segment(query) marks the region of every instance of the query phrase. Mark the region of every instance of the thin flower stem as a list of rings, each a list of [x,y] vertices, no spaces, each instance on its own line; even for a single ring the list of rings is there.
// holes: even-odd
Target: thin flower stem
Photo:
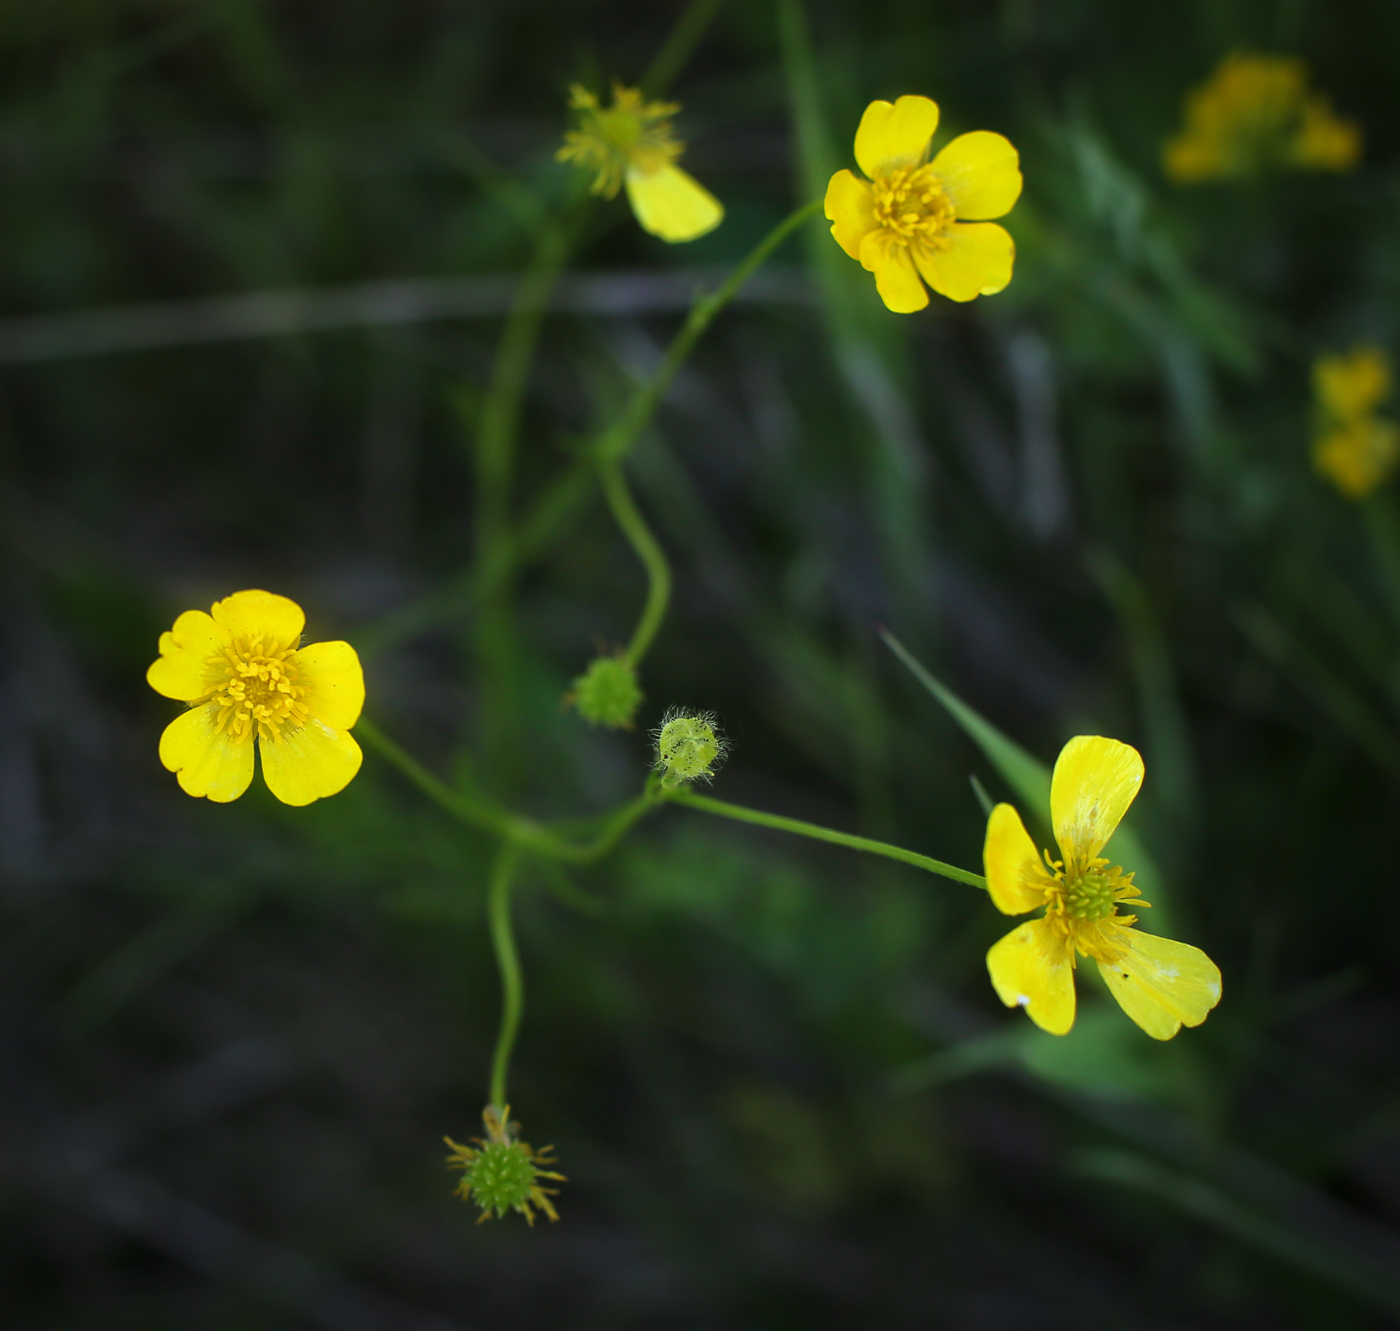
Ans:
[[[355,727],[355,736],[373,749],[435,803],[455,818],[471,826],[504,836],[508,835],[513,820],[510,815],[446,785],[386,735],[365,716],[361,716]]]
[[[507,839],[501,844],[492,867],[488,892],[488,912],[492,945],[501,979],[503,1004],[500,1027],[493,1058],[490,1083],[490,1103],[502,1114],[508,1102],[506,1082],[510,1059],[522,1016],[524,999],[523,978],[511,922],[510,901],[520,857],[520,847]]]
[[[1372,495],[1364,501],[1363,508],[1367,527],[1374,555],[1395,622],[1400,625],[1400,524],[1391,495],[1384,491]]]
[[[672,575],[666,555],[650,530],[635,503],[620,463],[613,459],[599,459],[598,468],[603,492],[614,517],[645,569],[648,581],[647,595],[642,613],[625,653],[626,661],[635,668],[644,656],[662,625],[668,607],[672,585]]]
[[[465,824],[492,833],[533,854],[573,864],[591,863],[608,853],[639,819],[656,807],[662,798],[654,778],[650,778],[641,795],[619,806],[603,818],[600,830],[590,841],[574,841],[547,826],[516,815],[473,794],[454,790],[426,769],[363,715],[355,726],[355,734],[443,810]]]
[[[770,814],[681,790],[666,794],[671,801],[704,812],[746,823],[770,828],[799,835],[900,861],[956,881],[986,890],[986,881],[982,876],[935,859],[890,844],[840,832],[811,823]]]
[[[682,70],[704,35],[724,0],[693,0],[681,14],[660,50],[654,58],[640,82],[641,89],[646,96],[652,98],[661,96]]]
[[[480,585],[476,599],[473,637],[481,667],[485,700],[481,711],[484,721],[483,746],[490,762],[509,781],[518,747],[510,740],[516,728],[515,628],[511,605],[514,539],[511,512],[516,447],[525,388],[550,295],[565,267],[577,228],[577,217],[552,221],[538,232],[532,259],[514,299],[506,321],[476,433],[475,567]],[[502,571],[488,580],[483,574],[499,564]]]
[[[817,213],[822,206],[822,199],[815,199],[796,209],[771,230],[713,293],[698,298],[656,372],[634,395],[620,419],[601,433],[593,444],[599,460],[622,460],[648,423],[683,362],[713,320],[737,294],[748,279],[790,234]]]

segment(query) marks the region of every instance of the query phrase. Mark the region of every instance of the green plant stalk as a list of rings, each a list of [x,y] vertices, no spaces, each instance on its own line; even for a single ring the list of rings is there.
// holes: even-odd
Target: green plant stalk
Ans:
[[[499,1032],[493,1057],[490,1082],[490,1102],[503,1117],[508,1102],[506,1082],[510,1058],[517,1035],[523,1011],[523,978],[512,927],[510,903],[520,857],[519,847],[508,839],[500,847],[492,867],[488,893],[488,913],[492,945],[501,980],[503,1005]]]
[[[455,790],[428,771],[367,718],[361,716],[354,733],[447,814],[464,824],[493,834],[530,853],[568,863],[581,864],[593,862],[607,854],[639,819],[658,806],[662,797],[655,779],[650,777],[642,793],[604,815],[598,833],[589,841],[574,841],[550,827],[515,814],[476,795]]]
[[[685,359],[713,320],[733,299],[749,278],[786,238],[821,209],[823,200],[814,199],[794,210],[766,235],[713,293],[698,297],[681,330],[668,349],[665,358],[651,378],[635,394],[617,422],[600,433],[592,446],[599,460],[622,460],[649,421]]]
[[[667,793],[666,797],[675,803],[737,821],[799,835],[900,861],[953,880],[986,890],[986,880],[982,876],[921,854],[887,843],[840,832],[807,822],[766,813],[682,790]]]
[[[672,585],[672,575],[666,555],[650,530],[636,505],[620,463],[614,459],[599,459],[598,470],[603,492],[613,516],[644,567],[648,581],[647,595],[639,621],[625,652],[626,661],[635,668],[644,656],[662,625],[669,603]]]
[[[1392,497],[1389,493],[1382,491],[1369,497],[1362,505],[1369,537],[1393,618],[1400,626],[1400,527]]]
[[[663,94],[688,62],[722,4],[724,0],[692,0],[679,17],[663,45],[640,80],[640,88],[647,97],[658,97]]]
[[[517,728],[515,628],[511,604],[513,572],[511,510],[516,448],[524,394],[547,303],[570,254],[575,227],[558,221],[540,231],[531,262],[511,305],[482,410],[476,437],[475,568],[479,574],[499,561],[504,569],[477,593],[473,638],[482,676],[483,747],[489,764],[509,784],[519,746],[511,741]]]

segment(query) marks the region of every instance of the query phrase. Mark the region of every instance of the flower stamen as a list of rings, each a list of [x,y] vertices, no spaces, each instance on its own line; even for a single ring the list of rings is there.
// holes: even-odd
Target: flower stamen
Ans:
[[[295,731],[307,721],[308,711],[303,701],[308,691],[299,681],[294,646],[280,647],[259,635],[235,640],[223,652],[209,659],[208,671],[213,683],[195,703],[212,702],[219,708],[215,730],[236,740],[248,740],[256,736],[265,742],[281,743],[285,732]]]

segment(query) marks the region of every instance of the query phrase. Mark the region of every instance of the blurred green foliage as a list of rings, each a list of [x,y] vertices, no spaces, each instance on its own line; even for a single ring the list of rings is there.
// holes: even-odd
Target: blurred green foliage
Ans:
[[[1393,491],[1357,509],[1309,470],[1308,364],[1363,337],[1400,352],[1400,95],[1392,71],[1400,11],[1377,0],[1202,0],[1156,8],[1097,0],[727,4],[675,84],[688,167],[727,203],[725,226],[679,251],[640,234],[620,203],[591,216],[526,384],[518,483],[527,509],[661,358],[690,298],[843,164],[865,102],[917,91],[941,102],[945,129],[1005,132],[1023,153],[1016,278],[1003,296],[898,319],[815,222],[708,332],[628,466],[677,577],[671,613],[645,666],[636,733],[593,731],[559,703],[589,659],[626,641],[645,593],[637,561],[586,484],[560,498],[557,531],[518,580],[510,743],[476,673],[479,627],[460,579],[476,539],[472,449],[507,300],[531,253],[530,218],[565,201],[571,178],[554,160],[568,81],[642,75],[680,6],[528,0],[345,5],[319,0],[68,0],[0,8],[3,296],[0,330],[0,796],[4,1305],[15,1328],[539,1326],[1375,1327],[1400,1314],[1399,926],[1383,899],[1400,846],[1400,578]],[[341,797],[293,811],[258,789],[228,808],[185,799],[155,757],[169,709],[142,677],[172,614],[249,585],[289,593],[309,609],[309,638],[349,637],[365,654],[373,715],[440,773],[506,790],[542,817],[585,814],[636,792],[650,759],[645,734],[671,704],[715,710],[735,746],[715,793],[978,866],[984,814],[969,776],[998,799],[1016,786],[883,646],[882,625],[1018,749],[1048,762],[1071,733],[1108,733],[1142,749],[1148,777],[1131,826],[1170,901],[1174,931],[1221,963],[1226,997],[1203,1028],[1156,1046],[1089,986],[1074,1034],[1056,1042],[995,1002],[982,957],[1006,924],[977,892],[901,866],[667,809],[596,868],[529,874],[519,895],[528,1002],[511,1095],[533,1141],[554,1143],[568,1179],[558,1227],[474,1226],[441,1165],[440,1135],[474,1132],[499,1002],[483,916],[489,842],[450,824],[374,760]],[[1232,47],[1297,52],[1367,138],[1360,171],[1175,190],[1158,168],[1184,92]],[[199,301],[284,289],[297,294],[233,311]]]

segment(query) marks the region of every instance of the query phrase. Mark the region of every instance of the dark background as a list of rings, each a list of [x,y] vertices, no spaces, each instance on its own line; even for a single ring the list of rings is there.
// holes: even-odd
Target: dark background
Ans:
[[[638,232],[620,200],[596,213],[576,267],[593,278],[549,318],[528,391],[521,489],[536,494],[675,334],[688,295],[844,164],[865,102],[917,91],[941,102],[946,132],[999,130],[1023,153],[1016,278],[1003,296],[894,317],[818,224],[786,248],[701,345],[630,465],[636,488],[678,571],[674,611],[645,669],[644,729],[672,703],[716,709],[735,747],[714,793],[978,866],[983,820],[969,774],[1003,798],[1005,783],[878,642],[885,624],[988,717],[1048,763],[1072,733],[1108,733],[1143,749],[1148,777],[1133,825],[1153,852],[1174,935],[1204,947],[1224,971],[1224,1001],[1203,1027],[1156,1046],[1082,978],[1079,1026],[1058,1043],[996,1003],[981,958],[1008,924],[973,890],[852,854],[666,810],[570,885],[529,877],[518,911],[529,995],[511,1095],[531,1140],[554,1143],[567,1176],[559,1225],[485,1224],[452,1195],[439,1138],[476,1132],[499,1005],[481,898],[489,845],[448,822],[372,756],[346,793],[298,811],[255,788],[231,807],[187,799],[155,756],[172,708],[143,682],[159,634],[180,611],[254,585],[298,598],[312,639],[348,637],[365,658],[371,716],[449,776],[480,732],[468,611],[449,594],[471,553],[471,430],[526,237],[493,195],[482,159],[556,201],[570,178],[553,160],[570,79],[638,78],[680,10],[664,3],[66,0],[0,8],[0,1121],[0,1301],[12,1328],[949,1326],[973,1328],[1383,1327],[1400,1314],[1400,1009],[1395,990],[1400,601],[1385,575],[1391,495],[1359,510],[1310,473],[1308,363],[1364,337],[1400,350],[1399,8],[1379,0],[808,2],[817,98],[802,100],[803,45],[771,2],[726,4],[675,86],[689,167],[727,202],[725,226],[692,246],[667,247]],[[626,639],[644,591],[638,568],[595,497],[520,587],[522,731],[482,779],[540,816],[585,812],[636,792],[649,759],[646,736],[589,732],[559,701],[596,646]],[[1174,190],[1157,164],[1185,91],[1233,47],[1300,53],[1367,142],[1358,172]],[[247,306],[137,306],[292,288],[314,293]]]

